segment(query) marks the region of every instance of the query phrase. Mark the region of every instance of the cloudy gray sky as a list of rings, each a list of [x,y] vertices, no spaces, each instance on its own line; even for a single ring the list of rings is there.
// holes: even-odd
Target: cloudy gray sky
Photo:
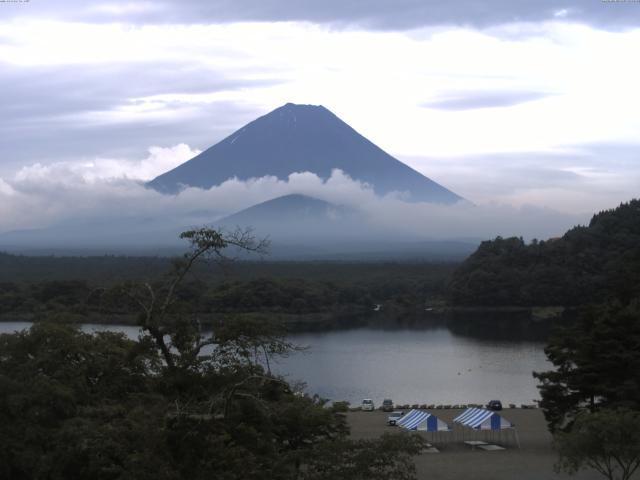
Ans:
[[[640,68],[636,60],[640,42],[640,2],[573,0],[504,1],[357,0],[266,0],[128,1],[35,0],[0,3],[0,198],[0,232],[12,226],[34,226],[23,209],[30,206],[43,223],[47,217],[40,207],[55,175],[73,175],[88,183],[105,182],[110,188],[121,179],[146,180],[174,166],[221,139],[254,118],[288,102],[322,104],[392,155],[479,205],[533,206],[574,215],[612,207],[637,195],[640,182]]]

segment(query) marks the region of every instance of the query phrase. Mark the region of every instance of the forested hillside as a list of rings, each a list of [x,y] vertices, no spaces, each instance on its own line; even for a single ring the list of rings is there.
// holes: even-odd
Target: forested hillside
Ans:
[[[613,297],[625,302],[640,294],[640,200],[633,200],[614,209],[601,212],[593,216],[588,226],[576,226],[560,238],[525,243],[522,238],[500,238],[483,242],[475,253],[457,268],[448,287],[449,301],[455,305],[497,306],[502,305],[535,306],[554,305],[573,306],[603,301]]]

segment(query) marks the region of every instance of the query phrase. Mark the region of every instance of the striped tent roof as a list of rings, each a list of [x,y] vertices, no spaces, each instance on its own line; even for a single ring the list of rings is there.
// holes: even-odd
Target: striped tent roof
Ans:
[[[469,408],[453,420],[454,422],[474,429],[483,430],[498,430],[506,428],[512,428],[514,425],[510,422],[502,417],[494,411],[478,408]]]
[[[446,423],[439,419],[435,415],[419,410],[412,410],[396,421],[396,425],[400,426],[406,429],[411,430],[427,431],[431,432],[440,431],[447,431],[451,429]]]

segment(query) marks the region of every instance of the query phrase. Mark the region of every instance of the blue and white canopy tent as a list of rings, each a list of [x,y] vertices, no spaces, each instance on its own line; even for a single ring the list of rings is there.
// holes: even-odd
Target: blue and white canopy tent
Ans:
[[[493,438],[493,434],[497,432],[498,438],[501,439],[501,431],[513,432],[514,438],[519,449],[520,448],[519,439],[514,424],[504,418],[494,411],[478,408],[469,408],[453,420],[454,424],[471,429],[478,432],[482,431],[487,432]],[[464,429],[462,432],[464,437]]]
[[[498,430],[506,428],[512,428],[513,424],[499,415],[494,411],[478,408],[469,408],[460,415],[454,418],[454,422],[473,429],[480,430]]]
[[[429,412],[418,410],[412,410],[396,421],[396,425],[406,429],[416,431],[431,432],[432,440],[435,440],[439,432],[451,432],[452,430],[448,424]]]
[[[451,430],[448,424],[438,418],[434,415],[425,411],[417,410],[412,410],[398,420],[396,422],[397,425],[409,430],[427,431],[431,432],[442,431],[447,431]]]

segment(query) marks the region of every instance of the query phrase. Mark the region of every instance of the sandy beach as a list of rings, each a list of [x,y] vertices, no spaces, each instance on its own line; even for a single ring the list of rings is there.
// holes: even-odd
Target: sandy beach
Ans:
[[[457,440],[433,442],[429,434],[423,434],[427,440],[439,449],[440,453],[424,453],[415,458],[416,465],[419,479],[442,480],[464,479],[481,480],[509,480],[574,479],[587,480],[603,478],[596,471],[583,471],[573,476],[555,473],[552,468],[558,457],[552,447],[552,438],[547,430],[542,411],[537,409],[506,409],[499,413],[516,425],[521,448],[517,447],[512,436],[502,435],[502,442],[495,437],[492,443],[504,446],[506,450],[494,451],[473,450],[463,442],[459,434]],[[401,428],[386,426],[387,413],[379,411],[363,412],[348,412],[348,419],[353,438],[375,438],[386,432],[399,432]],[[435,410],[429,411],[451,425],[452,419],[463,410]]]

